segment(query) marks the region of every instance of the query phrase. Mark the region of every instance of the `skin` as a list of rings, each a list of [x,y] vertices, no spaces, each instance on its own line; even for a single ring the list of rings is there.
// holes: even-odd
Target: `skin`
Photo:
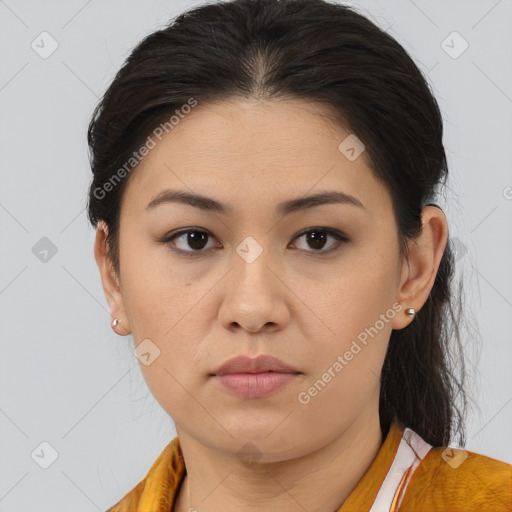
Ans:
[[[108,227],[100,222],[96,232],[95,255],[111,314],[121,322],[114,328],[119,335],[132,335],[136,346],[148,337],[161,353],[150,365],[140,365],[150,391],[174,421],[188,469],[173,510],[183,512],[192,507],[202,511],[303,511],[331,512],[339,508],[367,470],[384,441],[379,422],[379,378],[392,329],[402,329],[412,321],[403,311],[414,306],[418,315],[431,290],[448,238],[447,220],[440,209],[428,206],[422,210],[422,236],[410,246],[409,259],[401,263],[391,199],[383,184],[374,177],[365,152],[352,162],[337,147],[351,132],[328,120],[325,107],[299,100],[232,100],[198,105],[155,146],[131,176],[121,204],[119,275],[111,267],[104,244]],[[239,354],[272,354],[303,372],[293,382],[267,398],[242,399],[221,388],[209,374],[228,359]],[[307,405],[298,401],[298,394],[308,390],[351,345],[358,335],[388,311],[398,302],[402,308]],[[350,205],[328,204],[282,216],[274,208],[282,201],[315,193],[321,190],[344,191],[360,200],[365,209]],[[234,212],[226,215],[204,211],[189,205],[168,202],[147,211],[146,206],[158,193],[168,188],[203,194],[231,207]],[[174,240],[175,248],[197,253],[191,258],[176,254],[160,239],[186,227],[211,233],[201,246],[188,244],[186,235]],[[338,230],[350,240],[341,244],[329,235],[323,246],[298,234],[314,226]],[[235,251],[248,235],[254,238],[264,251],[250,264]],[[248,441],[258,448],[258,464],[244,465],[237,453]]]

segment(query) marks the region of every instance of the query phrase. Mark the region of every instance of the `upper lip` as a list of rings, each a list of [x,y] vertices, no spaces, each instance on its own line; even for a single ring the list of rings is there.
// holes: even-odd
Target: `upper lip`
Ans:
[[[255,358],[251,358],[243,355],[239,355],[228,360],[217,369],[212,375],[221,375],[239,373],[261,373],[271,371],[285,373],[301,373],[297,369],[270,355],[261,355]]]

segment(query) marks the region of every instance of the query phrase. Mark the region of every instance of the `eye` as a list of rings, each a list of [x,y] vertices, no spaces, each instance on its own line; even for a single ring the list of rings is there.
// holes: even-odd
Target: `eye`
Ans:
[[[169,245],[172,251],[187,256],[194,256],[198,253],[205,252],[205,248],[207,244],[208,238],[212,236],[211,234],[203,230],[192,228],[182,230],[164,238],[161,242]],[[192,250],[183,249],[179,247],[180,242],[184,248],[188,245],[194,250]],[[173,248],[177,246],[179,248]]]
[[[208,247],[208,238],[213,237],[210,233],[204,230],[195,228],[188,228],[169,235],[159,241],[168,245],[173,252],[189,257],[199,256],[213,246]],[[305,252],[318,253],[322,255],[330,253],[336,250],[341,244],[350,241],[343,234],[336,230],[328,228],[316,227],[318,228],[310,228],[296,236],[293,240],[299,240],[303,238],[307,244],[315,250]],[[323,250],[329,237],[337,241],[326,250]],[[222,247],[218,244],[212,247]],[[187,246],[193,250],[186,249]],[[179,247],[180,243],[182,247]]]
[[[311,228],[301,233],[295,237],[295,241],[304,238],[305,243],[314,249],[314,251],[305,251],[315,253],[326,254],[336,250],[341,244],[350,241],[346,237],[336,230],[328,228],[317,227],[319,228]],[[336,239],[335,243],[331,244],[330,248],[326,250],[322,250],[325,246],[326,242],[329,237]]]

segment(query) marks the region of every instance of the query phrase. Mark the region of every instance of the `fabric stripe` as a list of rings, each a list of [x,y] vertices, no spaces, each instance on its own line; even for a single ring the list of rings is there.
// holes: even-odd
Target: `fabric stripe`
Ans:
[[[369,512],[392,512],[398,506],[410,478],[418,465],[420,460],[424,458],[432,446],[425,441],[416,433],[409,428],[405,428],[404,432],[394,459]]]

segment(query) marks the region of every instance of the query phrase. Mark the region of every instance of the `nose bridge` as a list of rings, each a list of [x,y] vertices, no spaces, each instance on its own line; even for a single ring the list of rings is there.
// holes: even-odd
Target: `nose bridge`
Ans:
[[[269,261],[270,249],[267,243],[267,239],[263,240],[263,236],[258,237],[259,241],[254,237],[250,235],[243,239],[235,249],[236,256],[235,261],[235,276],[236,285],[249,287],[254,291],[264,291],[271,285],[270,280],[275,279],[269,268]],[[258,290],[261,286],[262,290]]]
[[[286,317],[286,306],[278,302],[283,300],[278,280],[274,274],[275,270],[271,269],[271,261],[269,248],[263,246],[270,236],[259,242],[254,236],[247,236],[235,248],[235,258],[233,264],[233,274],[229,282],[227,293],[224,298],[220,313],[220,319],[227,329],[235,323],[249,331],[254,332],[268,325],[282,324]]]

